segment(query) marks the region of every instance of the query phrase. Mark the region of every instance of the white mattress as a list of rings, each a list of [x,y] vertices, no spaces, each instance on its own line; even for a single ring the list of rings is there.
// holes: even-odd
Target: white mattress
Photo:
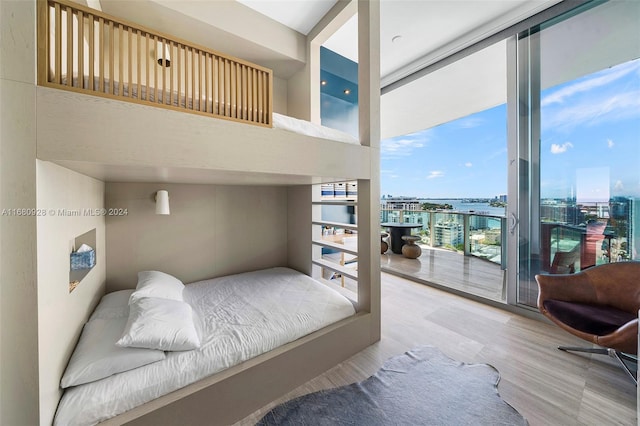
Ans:
[[[299,134],[348,143],[356,144],[360,144],[359,140],[345,132],[324,126],[319,125],[303,120],[298,119],[273,112],[273,127],[294,132]]]
[[[167,352],[167,359],[94,382],[67,389],[60,402],[54,424],[67,426],[94,424],[122,413],[144,403],[299,338],[354,314],[355,310],[351,302],[335,291],[305,275],[287,268],[274,268],[197,282],[186,286],[182,297],[193,307],[197,317],[202,346],[196,350],[181,352]]]

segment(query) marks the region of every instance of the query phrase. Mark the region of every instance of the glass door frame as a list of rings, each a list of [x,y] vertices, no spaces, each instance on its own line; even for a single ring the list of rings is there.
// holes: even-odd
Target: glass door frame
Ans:
[[[530,25],[509,37],[507,45],[507,139],[508,159],[507,254],[507,304],[536,312],[535,303],[525,304],[519,293],[527,289],[526,285],[535,286],[534,274],[540,272],[541,252],[541,189],[540,185],[541,161],[540,147],[541,143],[541,50],[539,33],[545,29],[608,2],[607,0],[593,0],[574,4],[544,17],[536,16],[528,20]],[[525,281],[529,281],[524,285],[520,283]]]

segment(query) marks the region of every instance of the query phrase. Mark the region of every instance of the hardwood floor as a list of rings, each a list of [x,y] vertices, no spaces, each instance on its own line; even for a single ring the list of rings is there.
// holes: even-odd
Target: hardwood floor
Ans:
[[[281,402],[317,390],[340,386],[362,380],[375,373],[385,360],[420,345],[434,345],[453,359],[469,363],[489,363],[502,374],[498,390],[503,399],[519,411],[533,425],[637,425],[636,386],[615,361],[605,356],[566,353],[555,349],[559,345],[584,346],[584,342],[548,323],[527,318],[476,302],[389,274],[382,273],[382,340],[240,421],[236,426],[253,425],[270,409]]]
[[[401,255],[395,254],[390,251],[381,256],[381,268],[385,271],[400,275],[413,280],[422,281],[450,288],[461,292],[468,293],[491,300],[501,302],[505,302],[505,275],[499,264],[494,263],[487,260],[472,256],[466,256],[453,251],[423,246],[421,256],[417,259],[408,259]]]

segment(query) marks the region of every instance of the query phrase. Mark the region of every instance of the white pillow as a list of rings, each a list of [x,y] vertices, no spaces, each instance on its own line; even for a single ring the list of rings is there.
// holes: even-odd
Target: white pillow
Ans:
[[[135,290],[131,296],[129,303],[130,304],[137,299],[144,297],[152,297],[183,301],[182,292],[184,288],[184,284],[178,279],[168,274],[157,271],[142,271],[138,273],[138,282]]]
[[[116,346],[116,342],[124,331],[127,320],[127,318],[95,319],[86,323],[84,327],[79,341],[71,357],[61,381],[61,386],[64,388],[94,381],[148,364],[165,359],[165,353],[159,350],[132,348],[125,348]]]
[[[92,314],[89,319],[89,321],[97,319],[128,318],[129,313],[129,306],[128,308],[129,299],[134,290],[131,289],[112,292],[104,295]]]
[[[194,325],[193,315],[191,306],[185,302],[153,297],[144,297],[134,300],[130,307],[130,312],[124,333],[116,344],[123,347],[132,347],[156,349],[171,351],[191,350],[200,347],[200,341]]]

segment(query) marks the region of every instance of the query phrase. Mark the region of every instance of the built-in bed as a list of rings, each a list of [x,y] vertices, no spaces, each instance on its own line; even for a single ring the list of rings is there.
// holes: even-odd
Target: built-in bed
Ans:
[[[346,134],[273,113],[273,76],[270,70],[64,0],[38,0],[37,157],[104,181],[305,185],[343,180],[361,180],[368,195],[372,164],[369,148]],[[60,402],[55,422],[61,425],[94,423],[139,425],[230,424],[340,362],[379,339],[379,279],[371,274],[380,266],[361,255],[360,273],[372,282],[360,287],[356,310],[350,302],[307,276],[286,268],[242,275],[245,282],[239,285],[235,276],[186,285],[183,297],[195,313],[201,347],[184,351],[168,351],[165,359],[92,382],[67,388]],[[288,191],[288,203],[307,204],[288,219],[290,235],[299,235],[288,239],[289,266],[311,275],[312,207],[311,189]],[[367,228],[375,212],[363,218],[361,240],[372,247],[377,243],[377,230]],[[147,390],[133,389],[133,383],[146,384]],[[57,395],[60,391],[46,388],[42,393]],[[87,325],[100,319],[94,313]],[[357,6],[368,12],[366,1]],[[364,103],[359,110],[366,111],[370,104]],[[363,44],[363,52],[375,51]],[[69,324],[81,330],[83,324]]]
[[[65,392],[59,406],[54,424],[64,426],[96,424],[142,404],[274,349],[355,314],[353,303],[334,290],[303,274],[288,268],[272,268],[207,280],[186,285],[182,293],[183,300],[192,308],[195,327],[198,332],[200,347],[192,350],[172,351],[166,353],[166,358],[139,367],[88,383],[70,387]],[[98,321],[113,321],[123,325],[122,318],[129,315],[128,303],[133,290],[122,290],[105,296],[90,318],[86,330]]]

